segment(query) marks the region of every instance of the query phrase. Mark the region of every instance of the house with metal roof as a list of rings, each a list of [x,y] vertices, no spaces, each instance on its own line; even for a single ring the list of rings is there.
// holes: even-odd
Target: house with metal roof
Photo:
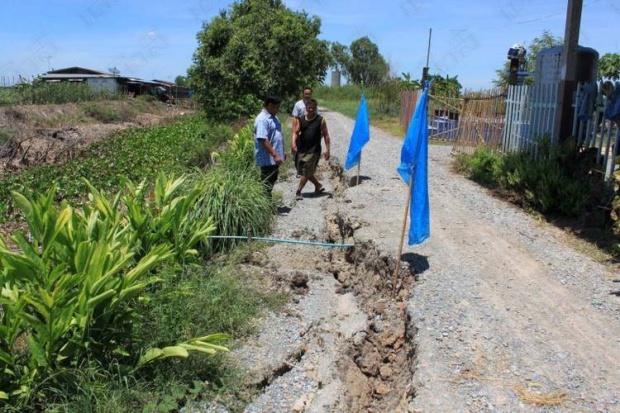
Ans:
[[[106,91],[110,93],[123,93],[135,96],[152,92],[154,88],[160,86],[160,82],[152,81],[148,81],[133,77],[122,76],[109,72],[105,72],[76,66],[62,69],[52,70],[40,76],[41,80],[48,83],[59,82],[64,82],[87,83],[94,91],[101,92]]]

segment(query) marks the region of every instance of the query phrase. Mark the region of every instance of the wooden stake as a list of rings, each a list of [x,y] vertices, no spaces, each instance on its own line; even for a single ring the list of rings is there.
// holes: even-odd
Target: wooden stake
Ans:
[[[361,153],[360,155],[360,162],[358,163],[357,170],[357,181],[356,186],[359,185],[360,179],[361,160]]]
[[[404,239],[406,230],[407,216],[409,211],[412,193],[414,177],[414,175],[412,172],[410,179],[406,204],[404,215],[399,249],[397,257],[397,263],[394,275],[395,282],[400,274],[400,272],[401,264],[400,266],[402,252],[404,243]]]

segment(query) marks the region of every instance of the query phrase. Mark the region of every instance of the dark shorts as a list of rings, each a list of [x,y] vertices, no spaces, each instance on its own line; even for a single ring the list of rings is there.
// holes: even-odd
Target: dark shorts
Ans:
[[[317,168],[320,157],[320,153],[298,153],[296,157],[296,166],[297,174],[304,177],[309,178],[313,176]]]
[[[279,167],[278,165],[274,165],[270,166],[265,166],[260,168],[262,181],[264,182],[267,191],[270,195],[276,182],[278,177]]]

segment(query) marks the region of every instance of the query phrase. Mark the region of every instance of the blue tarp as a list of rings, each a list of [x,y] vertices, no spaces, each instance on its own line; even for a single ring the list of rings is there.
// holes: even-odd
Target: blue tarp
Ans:
[[[347,170],[359,164],[361,160],[361,153],[364,145],[370,140],[368,111],[365,96],[362,94],[361,100],[358,108],[355,125],[350,140],[349,147],[344,167]]]
[[[428,172],[427,168],[428,148],[427,101],[430,86],[428,84],[421,97],[418,101],[406,134],[401,151],[401,163],[397,170],[404,182],[409,185],[413,179],[410,203],[410,224],[408,240],[408,245],[415,245],[423,242],[430,237],[430,213],[428,191]]]

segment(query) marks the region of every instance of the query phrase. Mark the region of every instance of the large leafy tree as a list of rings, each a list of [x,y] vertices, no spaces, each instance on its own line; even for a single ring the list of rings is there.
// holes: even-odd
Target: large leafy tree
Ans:
[[[620,80],[620,54],[614,53],[607,53],[601,57],[598,64],[599,64],[598,76],[599,80]]]
[[[330,45],[330,54],[331,56],[330,67],[337,71],[339,71],[343,76],[348,77],[347,67],[350,63],[351,57],[348,47],[338,42],[331,42]]]
[[[563,45],[563,41],[562,37],[555,36],[549,31],[545,30],[540,37],[534,38],[527,49],[527,72],[534,73],[536,62],[536,55],[542,50],[556,46]],[[505,87],[508,85],[509,69],[509,63],[506,59],[506,61],[501,69],[496,70],[496,79],[492,80],[495,86]],[[530,83],[533,79],[528,80]]]
[[[389,72],[389,66],[383,57],[379,52],[378,46],[374,43],[366,36],[352,42],[349,48],[350,58],[346,67],[349,81],[355,84],[368,85],[378,84],[385,80]]]
[[[315,84],[324,80],[330,60],[328,43],[317,38],[320,32],[321,22],[317,16],[310,17],[304,12],[295,12],[287,8],[281,0],[242,0],[232,4],[228,10],[224,10],[210,22],[205,24],[197,36],[199,45],[194,55],[194,63],[188,72],[190,84],[195,91],[196,98],[205,110],[208,117],[215,120],[228,120],[253,114],[258,108],[263,97],[270,94],[279,96],[285,99],[296,95],[303,86]]]

